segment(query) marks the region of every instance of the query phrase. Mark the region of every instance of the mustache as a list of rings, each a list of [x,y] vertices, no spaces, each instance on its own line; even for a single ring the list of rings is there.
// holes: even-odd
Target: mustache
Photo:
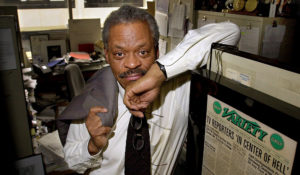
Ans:
[[[140,74],[145,75],[147,71],[139,68],[135,68],[137,69],[132,69],[127,71],[120,74],[119,75],[120,78],[125,78],[132,74]]]

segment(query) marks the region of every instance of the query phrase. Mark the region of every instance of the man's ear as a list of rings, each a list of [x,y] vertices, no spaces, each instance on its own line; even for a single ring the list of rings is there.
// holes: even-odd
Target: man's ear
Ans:
[[[106,62],[109,64],[108,54],[108,50],[106,49],[104,49],[104,53]]]

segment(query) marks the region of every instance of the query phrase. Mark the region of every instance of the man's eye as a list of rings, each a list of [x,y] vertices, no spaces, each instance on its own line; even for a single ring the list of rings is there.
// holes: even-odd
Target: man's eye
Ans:
[[[144,50],[142,50],[138,53],[143,56],[144,56],[148,54],[148,52]]]
[[[123,57],[125,55],[121,52],[117,52],[113,54],[118,57]]]

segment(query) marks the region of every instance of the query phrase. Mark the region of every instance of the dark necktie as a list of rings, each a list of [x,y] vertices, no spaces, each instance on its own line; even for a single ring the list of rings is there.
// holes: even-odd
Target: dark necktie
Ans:
[[[146,118],[146,115],[144,118],[140,118],[133,116],[131,116],[128,127],[126,144],[125,159],[125,175],[150,175],[151,173],[151,167],[150,148],[149,133],[148,126]]]

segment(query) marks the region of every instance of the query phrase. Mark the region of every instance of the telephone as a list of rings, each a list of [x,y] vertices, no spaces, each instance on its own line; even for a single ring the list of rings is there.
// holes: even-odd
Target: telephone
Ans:
[[[52,72],[52,71],[47,65],[41,64],[33,64],[33,68],[34,72],[36,72],[38,74],[46,74]]]

